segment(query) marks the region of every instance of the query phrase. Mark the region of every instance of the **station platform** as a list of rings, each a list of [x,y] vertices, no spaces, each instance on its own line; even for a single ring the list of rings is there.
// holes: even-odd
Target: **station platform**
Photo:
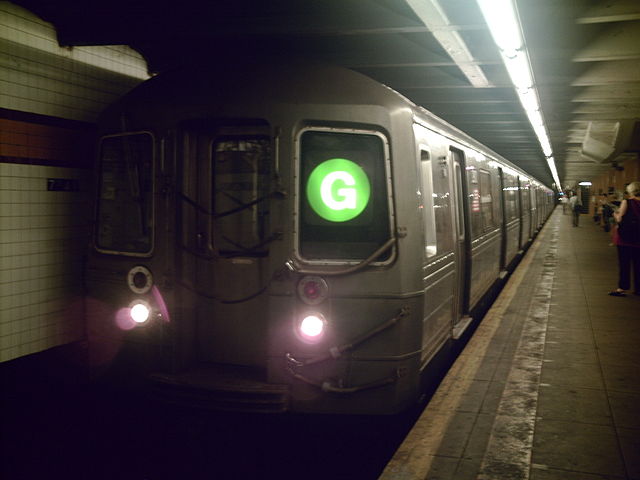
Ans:
[[[617,287],[617,253],[610,236],[587,215],[581,215],[579,227],[572,227],[571,215],[557,208],[548,221],[461,354],[444,379],[423,413],[380,476],[382,480],[454,479],[511,480],[587,480],[640,479],[640,296],[613,297],[606,294]]]

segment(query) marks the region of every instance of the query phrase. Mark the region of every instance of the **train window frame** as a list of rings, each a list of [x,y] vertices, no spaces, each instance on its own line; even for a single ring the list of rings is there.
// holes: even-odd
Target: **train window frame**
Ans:
[[[338,127],[323,125],[307,125],[297,131],[294,137],[294,164],[293,169],[294,177],[293,220],[293,256],[302,264],[321,266],[356,265],[362,262],[363,258],[308,258],[303,255],[301,245],[301,222],[302,212],[301,203],[304,197],[302,191],[302,136],[308,132],[316,132],[376,136],[381,141],[387,201],[388,225],[389,239],[395,236],[395,212],[393,199],[394,195],[391,171],[390,145],[388,137],[378,129]],[[388,249],[389,256],[381,261],[374,261],[369,264],[375,266],[385,266],[394,263],[397,255],[397,248],[395,244]]]
[[[97,188],[94,211],[95,226],[93,229],[93,246],[96,251],[104,254],[147,258],[152,257],[155,249],[155,204],[156,182],[156,174],[157,152],[156,137],[152,131],[148,130],[139,130],[135,131],[104,135],[100,137],[98,144],[98,167],[96,173],[96,182]],[[113,138],[131,136],[148,135],[151,139],[151,171],[150,175],[151,179],[150,201],[149,226],[150,231],[149,235],[150,241],[148,250],[144,252],[136,252],[112,249],[101,247],[99,243],[100,213],[100,198],[102,194],[102,145],[105,140]]]
[[[425,258],[430,259],[438,255],[437,240],[437,234],[433,195],[433,178],[431,152],[429,147],[424,144],[419,144],[418,148],[420,176],[421,198],[421,203],[420,208],[422,209],[424,236],[424,250]]]

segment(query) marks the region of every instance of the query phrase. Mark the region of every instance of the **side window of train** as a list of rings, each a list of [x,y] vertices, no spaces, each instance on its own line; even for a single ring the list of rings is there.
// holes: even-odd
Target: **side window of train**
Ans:
[[[414,123],[413,128],[417,147],[416,154],[418,181],[418,188],[421,194],[420,205],[423,212],[425,258],[430,259],[451,252],[453,248],[452,226],[450,171],[451,165],[447,156],[434,153],[442,150],[447,143],[446,139],[418,123]]]
[[[491,180],[491,176],[489,172],[485,170],[479,170],[480,190],[480,204],[483,228],[485,232],[494,229],[493,203],[493,198]]]
[[[99,197],[97,201],[97,216],[95,240],[97,249],[105,252],[138,255],[147,255],[151,253],[153,245],[153,173],[154,139],[150,132],[137,132],[106,136],[101,139],[99,159]]]
[[[467,172],[470,202],[470,214],[473,236],[476,238],[485,232],[492,230],[494,226],[493,197],[491,178],[490,173],[486,170],[474,168],[469,168]]]
[[[503,192],[505,201],[506,221],[508,222],[517,218],[519,214],[518,213],[518,207],[517,200],[518,188],[516,180],[513,176],[509,175],[505,175]]]
[[[437,255],[437,233],[434,206],[434,195],[432,167],[430,152],[424,146],[420,146],[420,170],[421,182],[422,204],[421,206],[423,214],[425,242],[425,254],[427,258]]]
[[[245,129],[237,127],[219,130],[211,145],[211,156],[213,176],[213,203],[214,223],[213,242],[214,248],[224,255],[240,255],[261,256],[267,253],[268,245],[265,241],[268,228],[267,220],[269,203],[271,152],[271,142],[267,132],[260,134],[258,129]]]
[[[527,182],[523,182],[521,189],[522,190],[521,195],[522,207],[523,215],[530,215],[531,205],[531,195],[530,184]]]

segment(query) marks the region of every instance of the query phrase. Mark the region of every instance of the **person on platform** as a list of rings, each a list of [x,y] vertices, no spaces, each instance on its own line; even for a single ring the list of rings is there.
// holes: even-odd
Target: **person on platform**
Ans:
[[[619,272],[618,289],[609,292],[609,295],[622,297],[626,296],[626,291],[631,288],[631,275],[633,271],[634,293],[640,296],[640,181],[633,181],[627,187],[628,197],[624,199],[613,215],[617,223],[614,233],[613,242],[617,247],[618,254]]]
[[[572,195],[569,200],[570,209],[572,213],[573,219],[573,226],[578,228],[579,224],[579,217],[581,212],[582,204],[578,196],[575,192],[572,192]]]
[[[563,194],[560,198],[560,203],[562,204],[562,208],[563,214],[566,214],[567,207],[568,201],[567,196]]]

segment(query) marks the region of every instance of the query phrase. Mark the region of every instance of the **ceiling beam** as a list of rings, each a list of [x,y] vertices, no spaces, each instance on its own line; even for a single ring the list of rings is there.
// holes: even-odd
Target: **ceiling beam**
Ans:
[[[640,21],[632,21],[612,24],[592,40],[573,57],[573,62],[607,61],[614,60],[628,60],[640,58]]]
[[[637,0],[610,0],[606,1],[602,1],[597,5],[586,10],[581,16],[576,19],[576,23],[580,24],[595,23],[617,22],[626,21],[640,20],[640,13]]]
[[[617,60],[619,61],[601,62],[596,62],[589,68],[570,83],[573,86],[612,85],[621,86],[626,83],[633,84],[637,84],[640,78],[640,62],[633,60]]]

